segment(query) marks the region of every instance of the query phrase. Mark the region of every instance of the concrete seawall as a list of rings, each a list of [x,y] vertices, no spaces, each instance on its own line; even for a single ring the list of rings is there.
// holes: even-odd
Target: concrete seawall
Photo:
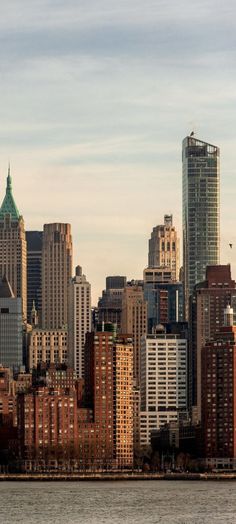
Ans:
[[[12,473],[0,474],[0,481],[125,481],[134,480],[132,481],[147,480],[163,480],[170,481],[177,480],[188,481],[207,480],[205,481],[214,480],[236,480],[236,473],[165,473],[131,473],[125,473],[21,473]]]

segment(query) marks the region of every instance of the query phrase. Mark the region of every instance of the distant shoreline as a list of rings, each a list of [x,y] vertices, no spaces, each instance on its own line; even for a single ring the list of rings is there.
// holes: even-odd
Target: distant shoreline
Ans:
[[[113,472],[106,473],[102,472],[103,473],[34,473],[12,473],[0,474],[0,481],[43,481],[41,482],[50,481],[132,481],[141,481],[145,480],[149,481],[154,480],[176,481],[180,480],[185,481],[200,481],[204,480],[207,481],[212,480],[216,481],[227,480],[236,480],[236,472],[228,473],[134,473],[130,472],[124,473],[111,473]]]

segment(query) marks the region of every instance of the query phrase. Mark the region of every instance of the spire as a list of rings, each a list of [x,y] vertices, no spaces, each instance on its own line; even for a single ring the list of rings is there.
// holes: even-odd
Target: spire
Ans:
[[[12,191],[12,181],[10,173],[10,163],[9,161],[8,168],[7,184],[7,190]]]
[[[4,220],[4,216],[10,214],[12,220],[18,220],[20,216],[19,212],[15,203],[14,198],[12,192],[12,179],[10,173],[10,164],[9,162],[8,170],[7,183],[6,192],[2,205],[0,209],[0,220]]]
[[[37,311],[35,306],[35,302],[33,299],[33,302],[31,312],[31,324],[33,327],[37,327],[38,325],[38,316]]]

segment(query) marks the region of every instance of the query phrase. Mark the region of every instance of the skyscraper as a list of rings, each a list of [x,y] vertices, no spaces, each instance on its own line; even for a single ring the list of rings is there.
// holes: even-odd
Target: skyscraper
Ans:
[[[124,289],[122,301],[122,310],[121,329],[122,333],[128,334],[132,335],[134,356],[133,357],[133,365],[135,385],[139,385],[140,375],[140,359],[141,337],[147,333],[147,303],[145,299],[142,287],[137,285],[129,285]]]
[[[23,217],[20,214],[15,203],[12,191],[12,181],[9,168],[8,172],[6,193],[0,210],[0,278],[6,276],[10,284],[15,297],[20,297],[22,301],[22,313],[24,318],[26,319],[27,311],[27,264],[26,266],[27,254],[25,233]]]
[[[141,445],[146,445],[150,444],[151,430],[158,429],[163,425],[172,421],[177,421],[179,416],[186,416],[187,412],[187,340],[184,332],[181,334],[166,334],[163,326],[159,326],[159,333],[143,336],[141,344],[141,379],[140,383],[141,397],[140,428],[140,439]]]
[[[114,375],[113,379],[114,403],[114,437],[115,451],[114,455],[116,462],[117,468],[133,467],[134,431],[134,398],[133,375],[133,351],[132,338],[126,335],[118,335],[114,343],[113,356],[113,363]]]
[[[186,314],[188,317],[188,300],[193,290],[195,284],[205,280],[206,266],[219,264],[220,252],[219,238],[220,218],[219,200],[220,190],[219,186],[220,166],[220,151],[218,147],[207,143],[197,139],[193,136],[187,136],[183,141],[182,155],[183,169],[183,256],[185,308]]]
[[[149,268],[154,267],[164,267],[168,268],[171,272],[171,278],[174,282],[179,280],[179,241],[173,222],[172,215],[164,215],[164,224],[154,227],[149,242],[148,265]]]
[[[95,439],[96,447],[94,451],[94,463],[107,464],[122,468],[131,468],[133,463],[133,352],[132,339],[126,335],[119,335],[115,339],[113,331],[99,331],[86,334],[85,357],[85,390],[88,407],[93,411],[93,423],[86,426],[86,448],[84,456],[91,445],[91,441]],[[89,433],[92,429],[92,434],[89,439]]]
[[[43,329],[55,329],[65,327],[68,321],[68,289],[70,280],[72,276],[72,243],[71,228],[70,224],[55,223],[44,225],[43,238],[42,263],[42,325]]]
[[[27,249],[27,320],[30,324],[31,318],[31,312],[33,305],[33,301],[37,311],[39,319],[39,323],[41,326],[42,300],[42,238],[43,234],[42,231],[26,231]]]
[[[91,331],[91,284],[86,280],[86,276],[82,274],[82,268],[78,265],[76,268],[76,276],[70,281],[69,288],[69,294],[68,311],[69,315],[68,326],[68,342],[69,346],[68,351],[69,366],[75,369],[78,378],[84,378],[84,353],[85,337],[86,333]]]

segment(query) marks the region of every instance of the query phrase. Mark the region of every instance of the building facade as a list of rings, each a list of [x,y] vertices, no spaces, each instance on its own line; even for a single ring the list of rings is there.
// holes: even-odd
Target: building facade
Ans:
[[[106,290],[103,290],[102,295],[99,299],[98,304],[98,322],[110,323],[116,324],[117,330],[119,333],[121,329],[122,300],[123,291],[126,285],[127,281],[126,276],[107,276],[106,279]]]
[[[35,368],[40,364],[46,364],[48,367],[51,364],[68,364],[68,334],[67,330],[44,330],[35,328],[31,331],[28,336],[28,367],[31,371]]]
[[[22,304],[22,314],[24,319],[26,319],[27,313],[27,254],[26,241],[23,217],[20,214],[15,203],[12,191],[12,181],[9,168],[7,179],[7,184],[6,193],[0,209],[0,279],[4,276],[6,276],[10,284],[16,298],[21,298]]]
[[[206,280],[196,285],[190,300],[189,316],[190,334],[189,378],[190,405],[193,406],[193,412],[196,422],[201,420],[201,400],[202,396],[201,387],[201,359],[202,349],[206,342],[213,339],[216,334],[224,324],[224,310],[229,303],[236,310],[236,287],[235,282],[231,277],[230,265],[221,265],[217,266],[208,266],[206,270]]]
[[[31,392],[19,394],[17,399],[18,427],[22,460],[44,460],[46,463],[53,459],[65,459],[74,458],[78,445],[77,397],[75,388],[71,390],[38,386],[33,388]]]
[[[23,333],[22,310],[22,301],[20,297],[15,297],[9,282],[6,277],[4,277],[0,282],[0,363],[5,367],[11,368],[12,370],[17,371],[23,364]]]
[[[132,468],[133,464],[134,446],[134,422],[137,420],[134,411],[134,391],[133,368],[133,350],[132,337],[121,335],[116,338],[113,351],[113,365],[115,369],[114,384],[114,426],[115,430],[114,435],[114,456],[116,465],[118,469],[128,468]]]
[[[138,386],[140,382],[140,359],[141,341],[141,337],[147,333],[147,303],[144,298],[143,287],[136,285],[130,285],[125,288],[122,297],[122,306],[121,329],[122,333],[126,333],[131,335],[133,340],[134,362],[133,360],[134,377],[136,385]]]
[[[223,467],[235,469],[236,463],[236,328],[233,324],[233,311],[228,305],[225,314],[225,324],[215,336],[213,340],[209,342],[203,347],[202,354],[202,420],[204,443],[204,452],[208,466],[217,467]]]
[[[68,321],[68,291],[69,285],[72,275],[72,243],[71,228],[70,224],[55,223],[44,225],[43,237],[42,260],[42,325],[43,329],[57,329],[66,328]]]
[[[86,280],[86,276],[82,274],[82,268],[77,265],[76,272],[76,276],[70,281],[69,288],[69,295],[68,310],[69,314],[68,327],[68,353],[69,365],[75,369],[78,378],[84,378],[84,349],[86,333],[91,331],[91,325],[92,321],[91,314],[91,284]]]
[[[87,334],[85,351],[86,355],[85,378],[85,387],[87,403],[87,407],[93,414],[93,422],[89,423],[90,432],[93,431],[95,441],[88,435],[87,444],[90,456],[94,458],[94,448],[96,452],[96,464],[101,467],[131,468],[133,464],[133,442],[134,438],[133,429],[134,414],[133,409],[133,350],[132,341],[129,336],[120,335],[115,339],[112,331],[99,331]]]
[[[182,282],[174,282],[169,278],[170,272],[162,269],[162,268],[149,268],[144,270],[144,297],[147,302],[148,333],[152,333],[157,325],[170,322],[182,322],[184,317],[183,286]]]
[[[149,242],[148,265],[149,268],[160,267],[164,267],[168,268],[171,272],[171,278],[174,282],[179,280],[179,241],[175,227],[173,225],[172,215],[164,215],[164,224],[154,227]]]
[[[184,286],[186,316],[188,316],[188,300],[196,284],[205,280],[206,268],[209,265],[215,265],[219,264],[220,246],[220,209],[219,201],[220,195],[220,151],[218,147],[207,143],[197,139],[193,136],[188,136],[183,141],[182,155],[183,171],[183,252]]]
[[[141,382],[140,386],[141,396],[140,429],[140,440],[141,446],[150,445],[151,431],[159,428],[163,425],[170,422],[178,420],[179,417],[186,417],[187,413],[187,356],[188,344],[187,340],[180,335],[166,334],[164,329],[160,328],[159,333],[142,337],[141,354]]]
[[[86,338],[85,380],[81,379],[76,380],[76,372],[63,365],[51,364],[50,366],[41,364],[33,372],[32,386],[27,390],[19,390],[17,401],[19,449],[20,453],[19,458],[23,469],[28,471],[55,468],[63,469],[67,468],[80,470],[93,469],[130,469],[133,465],[133,422],[134,418],[133,403],[133,350],[132,341],[129,336],[121,335],[116,339],[112,331],[102,332],[87,333]],[[83,394],[85,381],[85,396]]]
[[[1,365],[0,366],[0,427],[5,425],[9,425],[16,426],[17,423],[16,400],[14,382],[12,372],[12,370]]]
[[[27,251],[27,322],[31,324],[31,311],[34,303],[39,319],[39,325],[41,325],[42,313],[42,235],[43,235],[42,231],[26,231]]]

